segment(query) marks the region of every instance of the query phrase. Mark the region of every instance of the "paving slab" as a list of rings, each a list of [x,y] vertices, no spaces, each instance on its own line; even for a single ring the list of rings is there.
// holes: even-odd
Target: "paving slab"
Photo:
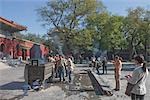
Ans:
[[[105,96],[96,95],[90,79],[86,71],[87,70],[91,70],[91,68],[89,67],[83,67],[79,66],[81,67],[76,67],[72,76],[73,81],[70,84],[68,81],[68,77],[66,77],[66,81],[64,82],[58,82],[59,79],[55,79],[55,82],[46,84],[46,88],[39,91],[38,92],[31,90],[28,91],[28,96],[23,96],[24,91],[23,93],[22,87],[24,84],[24,80],[23,76],[24,72],[24,67],[14,67],[6,69],[0,70],[0,100],[130,100],[130,97],[127,97],[124,93],[126,85],[126,81],[124,77],[126,75],[131,73],[131,71],[122,71],[121,80],[121,90],[116,92],[117,91],[112,91],[114,95],[112,96]],[[104,89],[113,90],[115,86],[114,73],[114,71],[112,70],[108,70],[108,74],[101,75],[97,75],[95,71],[91,73],[93,73],[93,74],[100,83]],[[145,100],[150,100],[147,98],[150,98],[150,88],[147,88],[147,93],[145,97]],[[147,87],[150,87],[150,75],[146,84]],[[102,72],[102,70],[99,71]]]

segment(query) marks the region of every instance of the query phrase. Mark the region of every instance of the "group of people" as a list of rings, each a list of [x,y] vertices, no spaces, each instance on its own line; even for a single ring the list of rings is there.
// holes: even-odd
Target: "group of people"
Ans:
[[[102,66],[103,70],[103,74],[105,74],[106,73],[107,75],[107,61],[106,57],[102,57],[104,58],[102,60],[99,56],[98,58],[93,57],[91,63],[90,64],[91,68],[92,66],[94,71],[95,68],[97,72],[97,74],[100,74],[99,70]]]
[[[53,70],[53,76],[55,76],[55,78],[59,78],[59,81],[63,81],[61,80],[65,81],[65,77],[68,77],[69,78],[69,82],[71,82],[72,78],[71,80],[71,74],[74,68],[74,65],[72,60],[71,57],[67,56],[65,57],[61,55],[57,55],[53,57],[49,57],[49,61],[53,63],[54,63]]]
[[[132,75],[126,75],[125,77],[127,81],[127,83],[129,83],[133,85],[133,87],[131,91],[131,100],[144,100],[144,97],[146,93],[146,85],[145,85],[148,75],[149,71],[148,73],[147,65],[144,59],[144,56],[140,55],[136,55],[134,58],[135,68],[133,71]],[[122,58],[118,56],[115,56],[113,61],[112,62],[114,66],[114,71],[115,81],[116,85],[115,83],[115,89],[113,90],[118,91],[121,89],[120,82],[121,73],[122,67]],[[103,59],[95,58],[92,59],[92,62],[90,66],[92,66],[94,70],[95,69],[97,70],[97,74],[100,74],[99,69],[101,67],[103,67],[103,75],[106,70],[106,74],[107,72],[107,61],[105,57]]]
[[[132,90],[131,91],[131,100],[144,100],[144,97],[146,93],[146,85],[145,85],[148,75],[149,71],[148,73],[147,65],[145,61],[143,56],[141,55],[136,55],[134,58],[135,67],[136,67],[133,71],[132,75],[127,75],[125,76],[128,83],[132,84],[133,86]],[[116,56],[113,62],[115,69],[114,68],[115,76],[116,86],[114,90],[119,91],[120,89],[120,78],[122,66],[122,64],[121,60],[119,56]]]

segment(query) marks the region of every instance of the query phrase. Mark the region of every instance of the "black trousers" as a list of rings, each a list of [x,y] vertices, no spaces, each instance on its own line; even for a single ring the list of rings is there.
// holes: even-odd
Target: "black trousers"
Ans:
[[[144,100],[144,96],[146,95],[141,95],[133,94],[132,92],[131,96],[131,100]]]
[[[107,75],[107,66],[103,66],[103,75],[105,72],[105,70]]]

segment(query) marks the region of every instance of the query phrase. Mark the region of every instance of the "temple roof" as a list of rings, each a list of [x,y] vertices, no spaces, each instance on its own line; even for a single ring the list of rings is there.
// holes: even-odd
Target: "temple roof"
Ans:
[[[22,30],[27,30],[27,27],[20,25],[14,22],[1,17],[0,18],[0,28],[5,31],[13,32],[24,31]]]

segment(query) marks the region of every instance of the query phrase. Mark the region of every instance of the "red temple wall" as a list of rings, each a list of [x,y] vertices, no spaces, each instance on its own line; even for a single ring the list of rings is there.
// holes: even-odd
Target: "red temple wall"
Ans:
[[[3,53],[6,54],[10,55],[14,58],[19,58],[17,57],[22,56],[23,52],[22,53],[22,48],[17,49],[19,48],[17,48],[18,43],[19,45],[24,47],[26,51],[25,53],[25,57],[30,57],[30,49],[34,44],[34,42],[30,41],[22,41],[15,39],[14,40],[8,39],[1,37],[0,38],[0,47],[2,43],[3,45],[4,43],[4,48]],[[49,51],[48,48],[41,44],[40,43],[40,47],[42,52],[42,56],[43,56],[47,55]]]

